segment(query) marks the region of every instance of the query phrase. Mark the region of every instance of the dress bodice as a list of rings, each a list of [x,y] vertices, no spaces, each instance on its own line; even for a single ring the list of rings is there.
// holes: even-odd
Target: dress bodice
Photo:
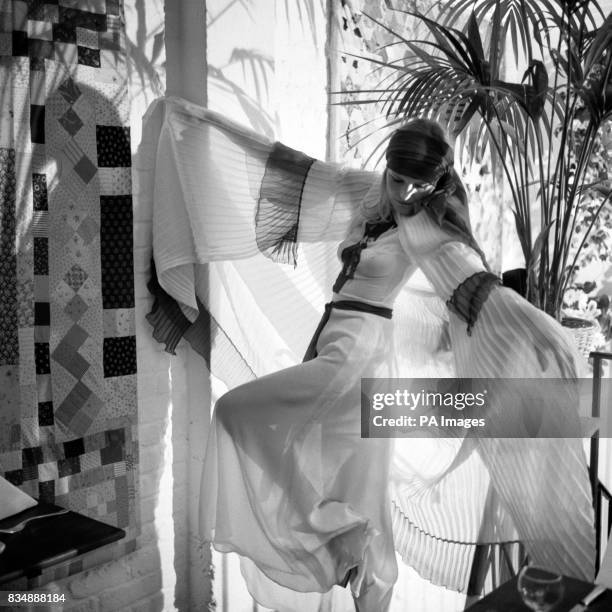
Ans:
[[[358,260],[356,266],[350,272],[350,276],[341,283],[336,282],[334,286],[334,299],[356,300],[379,306],[391,308],[402,286],[416,268],[400,243],[397,226],[386,231],[376,238],[369,238],[358,251]],[[365,234],[362,225],[354,228],[340,245],[338,251],[338,255],[343,264],[343,272],[347,266],[347,254],[361,242]]]

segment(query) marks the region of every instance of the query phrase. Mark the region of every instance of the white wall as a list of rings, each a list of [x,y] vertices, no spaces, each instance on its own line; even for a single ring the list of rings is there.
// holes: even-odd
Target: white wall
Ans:
[[[325,4],[318,1],[253,0],[247,4],[225,0],[207,0],[210,22],[207,32],[208,63],[212,66],[208,76],[208,106],[242,124],[320,159],[325,159],[328,127],[326,51],[326,15],[323,9]],[[241,578],[236,557],[232,555],[224,556],[215,553],[215,597],[219,612],[250,612],[264,609],[255,606]],[[269,261],[253,261],[251,265],[274,267]],[[309,18],[305,8],[308,3],[314,8]],[[245,272],[247,263],[242,261],[241,272]]]

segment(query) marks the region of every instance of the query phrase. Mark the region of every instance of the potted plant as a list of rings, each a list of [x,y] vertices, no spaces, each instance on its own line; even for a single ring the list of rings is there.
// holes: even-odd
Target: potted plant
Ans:
[[[564,292],[571,284],[577,260],[612,197],[605,164],[599,169],[592,163],[595,156],[602,155],[601,133],[612,116],[612,14],[606,16],[596,0],[452,0],[444,3],[436,21],[419,12],[401,11],[424,24],[429,36],[410,40],[372,16],[368,17],[394,38],[384,59],[359,57],[373,62],[382,72],[377,88],[354,93],[348,104],[369,103],[379,100],[388,125],[401,122],[406,116],[430,116],[445,125],[472,162],[488,158],[501,172],[512,200],[515,225],[525,262],[527,277],[527,299],[553,316],[560,318]],[[587,223],[584,202],[598,202],[590,208]],[[514,71],[516,79],[506,76]],[[389,59],[393,50],[397,59]]]
[[[572,331],[579,349],[587,358],[592,350],[604,350],[612,337],[611,321],[610,298],[607,294],[598,293],[597,283],[590,281],[582,283],[575,283],[565,292],[562,307],[562,313],[565,323]]]

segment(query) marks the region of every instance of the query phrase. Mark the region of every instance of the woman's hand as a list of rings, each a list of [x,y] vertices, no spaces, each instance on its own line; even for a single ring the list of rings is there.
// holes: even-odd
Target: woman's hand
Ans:
[[[564,378],[576,378],[578,374],[578,370],[574,352],[571,347],[560,334],[555,336],[551,335],[549,326],[537,326],[531,317],[526,317],[525,320],[532,334],[533,345],[536,356],[543,372],[550,372],[552,376],[557,374]],[[564,331],[559,328],[559,332]]]

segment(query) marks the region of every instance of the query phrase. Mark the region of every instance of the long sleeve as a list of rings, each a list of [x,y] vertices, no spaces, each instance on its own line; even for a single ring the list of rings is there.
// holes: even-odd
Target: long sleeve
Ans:
[[[569,392],[578,370],[579,357],[572,341],[557,321],[532,305],[512,290],[495,285],[483,302],[471,335],[464,321],[450,313],[450,331],[457,376],[487,378],[503,384],[508,379],[567,378],[567,394],[549,393],[547,384],[515,386],[516,392],[503,398],[489,397],[488,425],[495,437],[478,439],[478,453],[489,473],[492,486],[534,561],[564,573],[585,579],[592,579],[594,552],[591,493],[580,431],[577,394]],[[400,237],[403,246],[423,271],[441,298],[448,302],[458,285],[474,274],[487,270],[477,251],[442,229],[423,211],[414,216],[402,218],[400,222]],[[544,430],[557,431],[558,438],[509,437],[509,425],[518,430],[538,413]]]
[[[260,252],[279,262],[294,263],[297,242],[340,241],[345,235],[363,198],[378,198],[381,178],[377,173],[353,170],[316,160],[278,143],[274,143],[206,109],[177,98],[164,98],[153,103],[144,117],[142,142],[137,158],[144,184],[140,191],[153,200],[153,249],[160,286],[188,310],[196,311],[193,265],[216,261],[246,259]]]
[[[433,219],[424,210],[411,217],[399,217],[400,240],[404,248],[414,260],[434,287],[438,296],[444,300],[448,300],[457,286],[475,273],[486,271],[484,263],[480,255],[470,246],[464,242],[459,241],[435,223]]]

